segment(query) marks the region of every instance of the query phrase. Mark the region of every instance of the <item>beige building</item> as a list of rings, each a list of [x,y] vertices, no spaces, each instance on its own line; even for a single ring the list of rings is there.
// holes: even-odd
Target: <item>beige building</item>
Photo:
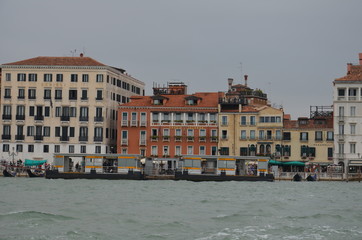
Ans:
[[[81,53],[81,57],[39,57],[1,65],[2,74],[1,89],[1,97],[2,125],[0,129],[1,133],[1,158],[6,159],[13,153],[17,154],[15,159],[52,159],[53,153],[104,153],[116,151],[117,128],[116,120],[118,104],[128,102],[132,95],[144,95],[144,83],[130,76],[122,69],[105,65],[89,57],[84,57]]]

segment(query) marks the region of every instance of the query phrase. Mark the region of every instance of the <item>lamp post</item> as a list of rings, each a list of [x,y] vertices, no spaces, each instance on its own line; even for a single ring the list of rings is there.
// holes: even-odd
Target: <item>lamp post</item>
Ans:
[[[19,155],[18,154],[18,152],[15,152],[14,147],[12,147],[12,152],[9,152],[9,156],[12,157],[12,162],[15,163],[14,160],[15,156]]]

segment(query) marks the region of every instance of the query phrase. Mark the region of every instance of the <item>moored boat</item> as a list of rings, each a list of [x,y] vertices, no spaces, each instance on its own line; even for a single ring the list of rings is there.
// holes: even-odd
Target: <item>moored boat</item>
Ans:
[[[16,173],[12,173],[10,172],[6,169],[4,169],[3,172],[3,176],[6,177],[15,177],[16,175]]]
[[[46,176],[43,174],[45,173],[41,171],[39,172],[33,172],[29,169],[26,170],[29,177],[32,178],[38,177],[42,177]]]
[[[292,181],[294,181],[298,182],[302,181],[302,176],[298,173],[294,175]]]

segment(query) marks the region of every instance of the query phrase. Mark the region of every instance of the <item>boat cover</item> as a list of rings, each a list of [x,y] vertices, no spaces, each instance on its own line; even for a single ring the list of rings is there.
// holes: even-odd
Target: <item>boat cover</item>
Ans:
[[[269,160],[269,164],[272,165],[277,165],[282,166],[280,165],[287,166],[305,166],[305,163],[303,162],[294,161],[288,162],[284,162],[273,160]]]
[[[46,160],[33,160],[25,159],[25,166],[37,166],[42,165],[48,161]]]

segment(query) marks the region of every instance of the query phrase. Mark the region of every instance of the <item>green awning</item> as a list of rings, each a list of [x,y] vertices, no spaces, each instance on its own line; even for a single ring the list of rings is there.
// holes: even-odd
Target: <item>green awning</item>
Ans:
[[[269,164],[272,165],[287,166],[305,166],[305,163],[303,162],[294,161],[290,162],[284,162],[273,160],[269,160]]]
[[[25,159],[25,161],[24,165],[27,166],[37,166],[42,165],[48,161],[46,160],[33,160]]]

